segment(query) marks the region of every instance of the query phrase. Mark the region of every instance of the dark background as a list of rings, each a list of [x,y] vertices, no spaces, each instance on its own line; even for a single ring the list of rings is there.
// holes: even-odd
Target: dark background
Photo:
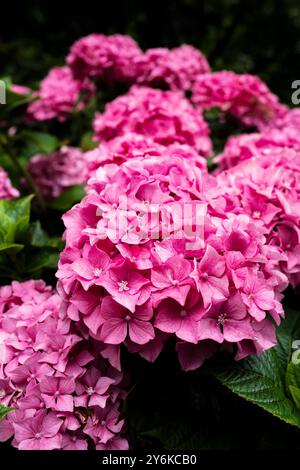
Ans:
[[[77,3],[73,1],[7,0],[1,4],[0,51],[0,75],[10,75],[15,82],[32,85],[44,76],[50,66],[61,64],[71,44],[78,38],[91,32],[114,33],[126,33],[132,35],[144,49],[151,47],[164,46],[173,47],[185,42],[200,48],[207,56],[214,69],[230,69],[240,72],[248,72],[258,74],[285,102],[290,103],[291,82],[300,78],[299,64],[300,54],[300,0],[155,0],[97,1],[85,0]]]

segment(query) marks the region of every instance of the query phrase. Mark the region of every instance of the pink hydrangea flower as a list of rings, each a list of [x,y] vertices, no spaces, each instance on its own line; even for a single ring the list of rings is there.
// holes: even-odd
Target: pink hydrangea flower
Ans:
[[[83,109],[88,101],[94,93],[94,85],[87,79],[79,80],[73,77],[72,72],[68,66],[52,68],[47,76],[41,81],[40,88],[36,94],[36,100],[31,103],[28,107],[27,114],[29,120],[42,121],[56,119],[62,122],[66,120],[69,114],[73,111]]]
[[[287,112],[287,107],[279,103],[278,99],[258,77],[247,74],[238,74],[228,71],[220,71],[199,76],[193,88],[193,93],[192,100],[201,109],[219,108],[223,111],[231,114],[238,119],[246,126],[261,128],[275,120]]]
[[[162,86],[166,85],[172,90],[190,90],[199,76],[210,71],[209,65],[204,55],[192,46],[185,44],[173,49],[161,48],[155,48],[147,50],[145,54],[138,56],[136,61],[137,71],[137,83],[153,86]]]
[[[299,219],[297,215],[300,207],[299,192],[299,171],[300,156],[298,151],[284,147],[273,150],[271,155],[262,153],[243,162],[218,175],[219,188],[224,188],[226,204],[233,212],[241,214],[248,214],[256,225],[261,226],[264,231],[267,240],[267,244],[271,247],[276,247],[279,251],[276,255],[281,271],[285,272],[294,285],[298,283],[300,240]],[[271,264],[270,269],[275,273],[275,259]]]
[[[149,155],[130,158],[122,163],[108,163],[98,169],[87,185],[87,196],[64,216],[67,247],[61,258],[57,275],[59,279],[59,291],[64,298],[69,316],[83,321],[92,336],[110,346],[124,343],[131,352],[137,352],[147,360],[154,360],[162,349],[166,338],[173,335],[180,344],[178,351],[181,363],[187,369],[193,369],[217,349],[219,344],[231,346],[235,343],[237,352],[245,342],[254,344],[251,350],[259,352],[275,344],[271,337],[272,321],[265,317],[267,310],[278,324],[283,314],[281,303],[282,291],[287,287],[287,277],[282,272],[280,264],[283,259],[281,249],[275,244],[267,244],[264,224],[255,224],[251,215],[238,210],[231,200],[236,196],[230,185],[222,184],[221,176],[215,177],[200,169],[196,160],[171,154],[167,157]],[[105,273],[100,269],[96,276],[97,262],[90,253],[96,248],[108,256]],[[200,347],[194,349],[196,356],[191,358],[191,347],[183,347],[181,343]],[[87,274],[78,267],[78,263],[89,266]],[[260,187],[262,178],[254,173]],[[262,189],[268,194],[273,186]],[[207,343],[209,346],[207,352],[203,352]],[[268,336],[264,341],[264,331]]]
[[[32,176],[43,195],[47,198],[52,198],[57,197],[66,189],[74,185],[85,184],[90,176],[88,164],[84,153],[78,148],[64,146],[52,154],[48,155],[36,155],[31,158],[28,166],[28,170]]]
[[[15,442],[18,442],[18,450],[52,450],[61,448],[61,441],[62,437],[59,431],[62,425],[63,421],[56,416],[55,413],[51,412],[47,414],[45,410],[41,410],[36,413],[36,415],[14,424]]]
[[[71,48],[66,60],[68,64],[74,72],[75,76],[80,77],[92,76],[99,77],[105,81],[111,83],[115,81],[130,81],[134,79],[136,75],[135,61],[142,53],[138,45],[131,37],[118,34],[107,36],[95,33],[82,38],[75,42]]]
[[[241,162],[250,158],[260,156],[258,155],[268,156],[272,159],[273,154],[286,147],[300,151],[300,144],[299,131],[291,127],[287,127],[280,130],[272,127],[267,131],[259,133],[242,134],[238,136],[231,136],[226,143],[223,152],[215,158],[215,162],[219,164],[221,169],[225,169],[230,168]]]
[[[150,137],[155,141],[164,145],[168,145],[176,142],[191,145],[203,155],[207,155],[211,153],[211,143],[209,137],[209,128],[199,112],[195,110],[189,102],[178,92],[164,91],[143,87],[132,86],[128,94],[119,97],[107,105],[103,114],[96,114],[94,122],[95,137],[99,140],[103,141],[108,141],[129,132],[134,132]]]
[[[49,450],[53,449],[74,450],[81,450],[102,445],[118,449],[120,445],[124,445],[123,428],[124,422],[120,418],[119,406],[126,394],[122,386],[123,374],[110,364],[109,360],[118,367],[118,351],[109,351],[105,344],[82,335],[76,323],[71,321],[66,315],[66,311],[59,295],[42,281],[29,281],[21,283],[14,281],[11,285],[0,287],[0,399],[6,406],[14,408],[0,423],[0,442],[13,438],[12,445],[21,450]],[[106,427],[98,418],[107,415],[107,431],[100,432],[99,426]],[[89,432],[85,432],[89,415]]]
[[[0,199],[13,199],[19,197],[19,191],[13,187],[9,178],[6,172],[0,167]]]

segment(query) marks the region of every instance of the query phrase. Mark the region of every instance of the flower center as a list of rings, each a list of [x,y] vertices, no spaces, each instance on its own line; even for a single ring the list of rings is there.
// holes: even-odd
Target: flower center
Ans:
[[[203,272],[202,274],[201,272],[201,279],[206,280],[208,279],[208,273],[207,272]]]
[[[118,288],[119,292],[121,292],[128,291],[129,289],[128,285],[128,281],[123,280],[119,282],[118,281],[119,290]]]
[[[93,388],[91,387],[89,387],[86,391],[87,394],[90,395],[94,394],[95,393]]]
[[[127,315],[125,318],[126,321],[130,321],[131,318],[130,315]]]
[[[103,268],[95,268],[94,271],[93,270],[95,276],[99,276],[101,275],[103,270],[101,269]]]
[[[224,314],[221,314],[218,316],[218,320],[217,321],[218,325],[222,325],[223,326],[227,318],[227,314],[225,312]]]
[[[0,397],[4,397],[5,396],[5,392],[4,389],[0,389]]]
[[[59,390],[58,392],[57,390],[54,395],[56,397],[58,397],[60,394]]]
[[[252,215],[253,218],[258,219],[261,217],[261,212],[259,211],[254,211]]]
[[[36,433],[35,435],[35,439],[40,439],[41,438],[41,434],[40,433]]]
[[[182,317],[186,317],[187,315],[187,311],[185,310],[181,310],[180,315]]]

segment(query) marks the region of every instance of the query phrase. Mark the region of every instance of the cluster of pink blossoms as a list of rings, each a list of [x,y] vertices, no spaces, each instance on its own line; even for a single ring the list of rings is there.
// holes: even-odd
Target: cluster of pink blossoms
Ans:
[[[199,76],[210,71],[210,67],[204,55],[192,46],[185,44],[174,49],[162,48],[155,48],[147,50],[143,55],[138,56],[136,61],[137,75],[136,82],[142,84],[146,84],[152,86],[166,86],[172,90],[191,90],[193,85],[197,80]]]
[[[29,105],[27,112],[28,119],[32,120],[41,121],[53,119],[63,122],[72,111],[83,109],[85,105],[93,94],[95,90],[94,86],[86,77],[83,80],[75,79],[70,68],[65,66],[52,68],[47,76],[42,80],[39,91],[35,95],[36,100]]]
[[[117,354],[112,354],[109,348],[102,348],[97,342],[87,341],[83,335],[79,333],[79,328],[67,317],[59,295],[41,281],[29,281],[22,283],[16,282],[0,288],[0,391],[1,402],[7,406],[15,408],[0,423],[0,441],[5,441],[13,437],[12,445],[21,450],[46,450],[59,449],[63,450],[110,449],[128,449],[128,444],[122,433],[124,423],[120,416],[120,407],[126,395],[121,384],[123,379]],[[112,365],[105,358],[111,359]]]
[[[133,85],[126,94],[107,104],[103,113],[96,113],[94,120],[94,137],[100,146],[86,153],[76,147],[64,147],[50,155],[35,155],[27,167],[46,198],[58,197],[69,186],[85,184],[87,196],[64,215],[66,248],[61,254],[58,271],[58,290],[54,291],[41,281],[15,282],[0,289],[0,402],[15,408],[0,424],[0,440],[13,439],[12,444],[19,449],[127,449],[120,409],[126,396],[126,384],[120,366],[121,343],[148,361],[155,361],[168,339],[174,342],[182,369],[194,370],[218,350],[234,351],[236,359],[263,352],[276,344],[276,328],[284,314],[281,302],[288,283],[297,286],[300,282],[300,110],[288,110],[258,77],[225,71],[212,73],[205,57],[188,44],[174,49],[157,48],[142,52],[133,39],[120,35],[91,34],[74,43],[66,60],[67,66],[51,69],[28,109],[29,118],[37,120],[56,119],[63,122],[72,111],[82,109],[97,90],[95,85],[122,81]],[[213,155],[210,131],[202,112],[214,107],[232,115],[244,126],[257,128],[259,132],[229,138],[222,153],[214,159],[220,165],[214,174],[208,174],[206,157]],[[0,170],[0,197],[15,197],[19,194],[10,186],[6,174]],[[192,90],[191,103],[183,94]],[[170,89],[163,91],[150,86]]]
[[[7,174],[4,169],[0,167],[0,200],[3,199],[13,199],[18,197],[19,195],[19,191],[13,187],[9,178]]]
[[[272,160],[274,152],[276,154],[280,149],[291,148],[300,151],[300,135],[289,128],[281,130],[275,128],[271,128],[268,132],[244,134],[229,137],[222,153],[218,155],[214,160],[219,166],[217,171],[230,168],[252,157],[267,156]]]
[[[112,163],[119,164],[132,158],[138,157],[159,156],[162,160],[171,155],[194,160],[197,166],[207,172],[207,163],[206,159],[202,157],[190,146],[176,143],[166,147],[155,142],[149,137],[132,133],[128,133],[121,137],[117,137],[108,142],[100,144],[98,148],[85,152],[78,148],[64,146],[54,153],[47,155],[36,155],[32,157],[28,165],[28,170],[39,188],[44,197],[51,199],[57,197],[65,190],[74,185],[86,184],[99,167],[107,163]]]
[[[111,83],[117,81],[132,81],[136,76],[136,68],[134,64],[138,57],[142,55],[142,51],[137,44],[131,37],[118,34],[108,36],[101,34],[91,34],[76,41],[71,48],[66,60],[67,63],[73,71],[76,77],[96,77],[100,78],[104,81]]]
[[[66,189],[74,185],[82,184],[86,183],[89,177],[89,170],[88,161],[84,153],[78,148],[65,146],[50,155],[36,155],[32,157],[28,165],[28,170],[39,188],[44,197],[49,198],[57,197]]]
[[[100,140],[108,141],[118,136],[123,135],[128,132],[133,132],[151,137],[155,141],[164,145],[168,145],[176,142],[190,145],[203,155],[208,155],[212,153],[211,145],[211,141],[209,137],[209,129],[200,112],[194,109],[187,99],[179,92],[163,91],[146,87],[133,86],[127,94],[117,98],[106,106],[104,113],[100,114],[96,114],[94,122],[95,137]]]
[[[244,126],[256,127],[260,129],[269,123],[283,115],[287,112],[287,107],[279,102],[278,97],[270,92],[265,83],[255,76],[247,74],[238,74],[228,71],[221,71],[219,72],[209,73],[199,76],[193,88],[193,92],[192,101],[201,109],[219,108],[223,111],[232,115],[239,120]]]
[[[69,317],[84,324],[92,337],[107,345],[126,344],[130,351],[139,353],[148,360],[155,360],[169,336],[175,337],[180,361],[185,370],[196,368],[219,347],[237,349],[237,359],[270,348],[276,343],[275,325],[266,312],[279,324],[283,312],[281,304],[282,292],[287,287],[287,277],[279,271],[279,262],[284,259],[279,247],[267,244],[263,228],[246,214],[235,214],[226,205],[226,199],[220,192],[216,178],[201,170],[193,159],[170,155],[163,158],[155,156],[133,158],[120,165],[108,164],[98,169],[94,178],[89,181],[87,196],[64,216],[66,248],[61,256],[58,273],[60,291],[64,296]]]
[[[237,214],[246,214],[250,216],[258,227],[263,227],[268,245],[276,248],[280,253],[280,270],[288,275],[290,281],[295,287],[300,281],[300,153],[291,148],[273,148],[271,153],[261,153],[219,174],[217,178],[220,186],[226,194],[225,196],[227,209]]]

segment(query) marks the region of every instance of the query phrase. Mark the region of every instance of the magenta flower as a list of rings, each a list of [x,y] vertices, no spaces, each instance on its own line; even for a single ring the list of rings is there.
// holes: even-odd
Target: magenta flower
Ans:
[[[274,293],[272,287],[262,280],[252,275],[248,275],[245,279],[241,294],[243,300],[248,309],[250,315],[258,321],[263,320],[266,316],[266,311],[271,311],[274,307]]]
[[[116,34],[108,36],[94,33],[79,39],[73,44],[66,60],[76,76],[81,77],[92,76],[96,76],[109,83],[117,81],[130,81],[134,79],[136,74],[136,70],[134,65],[135,61],[142,53],[136,42],[131,37],[119,34]]]
[[[250,319],[247,315],[247,310],[243,302],[240,294],[237,292],[227,300],[227,301],[215,306],[208,312],[203,315],[199,322],[198,337],[199,340],[210,339],[222,344],[223,340],[233,343],[246,339],[254,339],[255,334],[251,325]]]
[[[100,335],[101,340],[109,344],[119,344],[125,341],[127,334],[132,341],[138,344],[144,344],[154,338],[154,329],[150,322],[153,315],[153,311],[149,303],[136,307],[136,309],[133,313],[117,303],[108,296],[103,299],[101,307],[101,314],[104,320],[105,320],[101,328]]]
[[[74,78],[71,69],[66,66],[62,67],[54,67],[42,81],[40,85],[40,89],[35,94],[37,99],[28,105],[27,114],[29,120],[40,121],[44,121],[53,119],[57,119],[62,122],[66,120],[70,113],[75,110],[79,110],[84,108],[86,104],[93,95],[95,90],[93,84],[86,78],[82,80]],[[79,99],[82,92],[86,94],[85,99]]]
[[[58,411],[68,411],[72,412],[74,407],[73,404],[73,397],[72,395],[75,389],[75,383],[73,378],[45,377],[40,384],[41,395],[46,404],[47,407]]]
[[[163,91],[146,87],[133,86],[127,94],[119,97],[107,105],[103,114],[96,114],[94,122],[95,138],[100,141],[108,141],[116,137],[123,135],[128,132],[134,132],[151,138],[159,144],[168,145],[175,143],[187,144],[199,151],[201,155],[207,155],[211,154],[211,142],[209,138],[209,129],[201,114],[195,110],[188,100],[179,92]]]
[[[85,374],[76,384],[76,395],[77,395],[74,399],[75,405],[84,407],[93,406],[98,406],[104,408],[106,404],[109,395],[105,393],[107,392],[111,384],[115,384],[115,380],[108,377],[103,376],[99,376],[99,371],[95,367],[91,367]]]
[[[116,408],[112,407],[111,409],[105,410],[98,409],[94,417],[88,418],[87,423],[84,429],[84,432],[96,441],[106,444],[109,440],[117,435],[121,430],[123,425],[123,421],[119,419],[119,414]]]
[[[167,298],[171,298],[177,301],[180,305],[184,305],[192,284],[190,277],[190,274],[192,270],[191,263],[179,256],[174,256],[158,267],[153,267],[151,274],[151,280],[153,287],[153,293],[154,305],[157,306],[159,302]]]
[[[261,128],[273,122],[280,117],[285,115],[287,111],[287,107],[279,102],[278,97],[271,92],[263,81],[254,75],[244,74],[239,75],[229,71],[219,71],[221,72],[208,73],[199,76],[193,88],[193,95],[192,100],[202,109],[206,109],[218,107],[223,111],[230,113],[241,121],[245,126],[254,126]]]
[[[129,309],[133,313],[137,305],[141,305],[147,301],[150,295],[149,280],[143,276],[126,261],[118,265],[113,266],[109,269],[106,277],[99,282],[112,296],[115,301]]]
[[[201,52],[189,45],[184,44],[179,47],[173,49],[159,48],[148,49],[145,54],[138,56],[136,61],[137,73],[137,81],[139,83],[157,86],[162,85],[166,85],[173,90],[189,90],[196,81],[199,76],[210,71],[209,65],[205,57]]]
[[[221,256],[210,244],[206,249],[206,252],[198,264],[195,260],[194,269],[190,276],[194,279],[198,290],[201,293],[204,307],[206,308],[213,303],[215,303],[224,300],[228,297],[228,278],[225,273],[226,266],[224,257]]]
[[[86,183],[89,177],[89,171],[85,156],[83,152],[79,148],[64,146],[52,154],[48,155],[34,155],[30,160],[28,166],[28,170],[42,193],[47,198],[52,198],[57,197],[65,190],[75,185],[78,185]]]
[[[28,418],[18,423],[14,423],[15,439],[18,443],[18,450],[48,450],[59,449],[61,446],[61,441],[62,437],[59,431],[62,425],[63,421],[57,418],[54,412],[47,413],[46,411],[41,410],[33,417]]]
[[[171,299],[163,300],[158,306],[157,310],[158,312],[154,322],[155,327],[162,331],[169,333],[175,333],[178,338],[190,343],[198,343],[198,322],[203,315],[204,310],[202,302],[197,301],[197,295],[195,300],[191,294],[184,306],[179,305],[178,303]]]

